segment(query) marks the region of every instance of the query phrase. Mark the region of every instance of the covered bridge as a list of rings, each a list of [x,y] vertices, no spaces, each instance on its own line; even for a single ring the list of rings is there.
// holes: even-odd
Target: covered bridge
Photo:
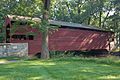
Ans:
[[[109,51],[110,49],[111,51],[114,46],[114,33],[110,31],[107,31],[103,30],[90,26],[76,23],[72,23],[68,22],[58,21],[51,20],[49,21],[51,25],[57,25],[61,26],[57,29],[59,30],[55,30],[50,34],[49,35],[49,41],[48,39],[49,49],[51,51],[72,51],[90,50],[105,49]],[[19,24],[17,26],[16,30],[14,34],[10,34],[11,32],[10,30],[13,26],[13,24],[15,21],[13,17],[15,16],[8,16],[8,18],[6,18],[6,32],[8,35],[6,37],[6,42],[11,43],[28,43],[28,49],[29,55],[33,55],[40,52],[41,50],[41,34],[36,28],[32,28],[30,25],[24,24],[22,22]],[[19,20],[20,19],[23,20],[28,18],[29,17],[17,16]],[[33,33],[37,33],[37,35],[27,34],[31,32]],[[38,20],[40,19],[36,18],[34,19]]]

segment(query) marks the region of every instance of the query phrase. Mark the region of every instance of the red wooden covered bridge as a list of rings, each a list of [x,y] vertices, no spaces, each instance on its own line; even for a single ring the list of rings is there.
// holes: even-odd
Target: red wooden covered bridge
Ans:
[[[111,51],[114,46],[114,33],[110,31],[107,31],[99,29],[94,27],[81,24],[73,23],[58,21],[50,20],[50,24],[53,25],[59,25],[60,27],[59,26],[58,30],[53,31],[52,34],[49,34],[49,40],[48,42],[49,46],[49,50],[52,51],[71,51],[78,50],[76,51],[86,50],[90,50],[105,49],[109,51],[110,49]],[[33,55],[40,52],[41,50],[41,34],[36,28],[32,28],[32,27],[28,25],[23,22],[22,22],[18,25],[17,26],[15,33],[11,35],[10,29],[12,28],[12,24],[15,22],[14,17],[14,15],[7,17],[6,19],[6,32],[8,35],[6,37],[6,42],[9,43],[28,43],[28,49],[29,55]],[[24,21],[24,19],[26,19],[29,17],[17,16],[20,19]],[[37,33],[37,35],[29,34],[27,34],[31,32],[33,33]],[[37,18],[36,19],[37,21]]]

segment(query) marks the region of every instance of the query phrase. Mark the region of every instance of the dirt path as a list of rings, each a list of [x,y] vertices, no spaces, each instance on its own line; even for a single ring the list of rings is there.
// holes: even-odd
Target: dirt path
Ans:
[[[7,60],[9,61],[5,60],[0,60],[0,64],[6,64],[10,63],[19,62],[21,60]]]

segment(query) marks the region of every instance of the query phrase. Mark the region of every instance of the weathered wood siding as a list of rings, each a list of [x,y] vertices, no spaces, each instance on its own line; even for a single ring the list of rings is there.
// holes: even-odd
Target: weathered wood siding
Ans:
[[[84,50],[99,49],[105,49],[109,50],[109,40],[108,42],[110,35],[111,37],[111,34],[106,32],[93,31],[89,30],[76,29],[60,28],[58,30],[54,31],[51,34],[50,32],[49,39],[49,48],[50,50],[59,51],[75,50]],[[28,43],[29,48],[28,51],[29,49],[29,54],[31,54],[35,53],[40,52],[41,48],[41,35],[36,29],[32,29],[31,27],[31,31],[29,28],[27,31],[24,32],[20,31],[22,32],[17,32],[14,34],[26,34],[26,32],[33,31],[31,32],[35,32],[39,33],[34,37],[34,40],[16,40],[11,38],[11,42],[14,43]]]
[[[49,43],[50,50],[58,50],[62,51],[69,50],[84,50],[99,49],[108,49],[109,37],[111,34],[103,32],[93,31],[89,30],[75,29],[68,29],[62,28],[52,34],[51,36],[50,34]]]

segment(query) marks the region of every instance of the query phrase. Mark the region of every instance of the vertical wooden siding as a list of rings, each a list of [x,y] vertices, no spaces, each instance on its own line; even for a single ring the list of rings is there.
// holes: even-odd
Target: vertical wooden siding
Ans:
[[[57,30],[52,32],[49,36],[49,50],[61,51],[74,50],[83,50],[100,49],[105,49],[109,50],[109,42],[108,40],[111,35],[109,32],[92,31],[90,30],[76,29],[64,28],[60,28]],[[12,38],[11,38],[10,42],[13,43],[28,43],[29,50],[29,54],[33,54],[41,51],[41,34],[37,29],[27,26],[22,26],[25,27],[25,30],[19,30],[19,29],[13,34],[26,34],[28,32],[34,32],[38,34],[34,37],[34,40],[16,40]],[[6,24],[10,24],[10,20],[8,18],[6,21]]]

